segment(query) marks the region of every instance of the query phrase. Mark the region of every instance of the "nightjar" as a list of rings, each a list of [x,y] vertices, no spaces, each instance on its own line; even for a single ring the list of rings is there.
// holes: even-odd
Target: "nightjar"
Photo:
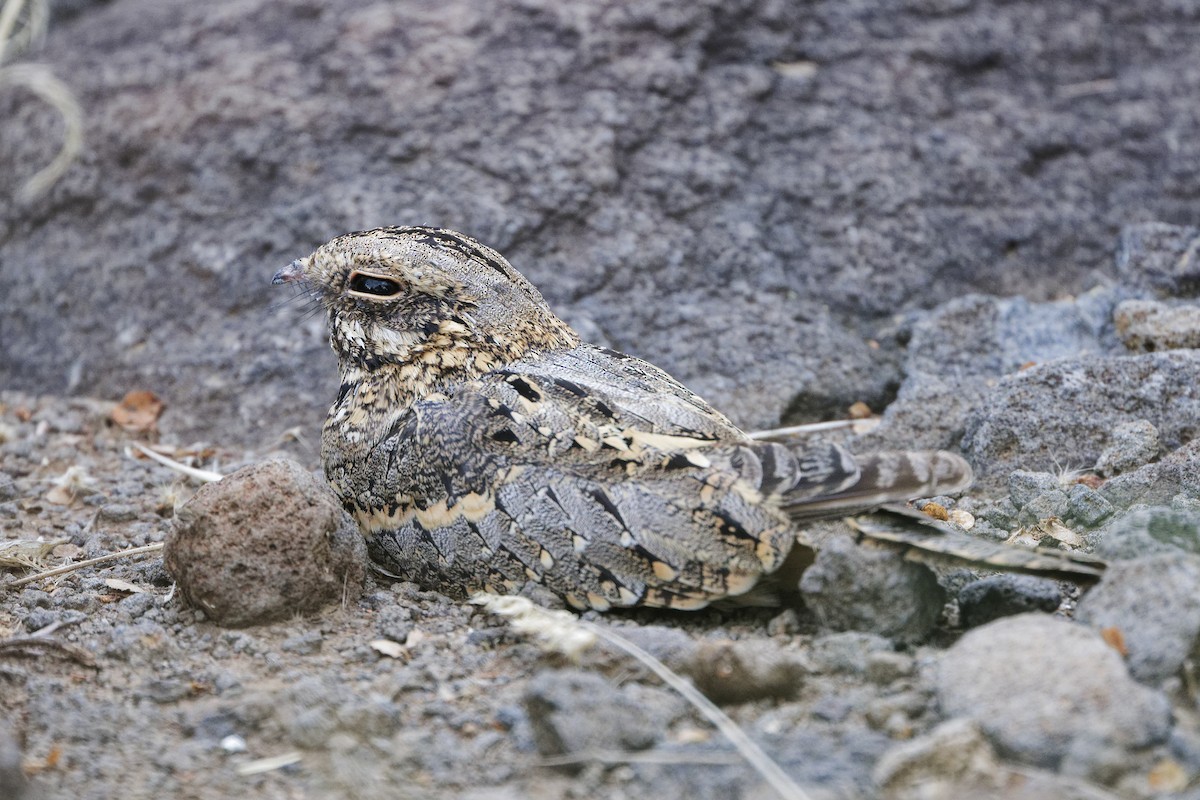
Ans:
[[[640,359],[586,343],[552,312],[537,290],[497,252],[458,232],[426,227],[393,227],[342,235],[275,274],[273,283],[299,282],[318,297],[327,311],[331,342],[339,362],[341,384],[324,426],[321,453],[327,479],[368,540],[371,557],[385,572],[457,595],[481,589],[511,594],[530,581],[546,586],[575,608],[605,609],[641,605],[692,609],[748,592],[780,566],[797,540],[797,521],[870,509],[886,502],[960,491],[971,483],[971,469],[961,457],[947,452],[895,452],[856,457],[832,443],[786,445],[752,440],[719,412],[660,369]]]

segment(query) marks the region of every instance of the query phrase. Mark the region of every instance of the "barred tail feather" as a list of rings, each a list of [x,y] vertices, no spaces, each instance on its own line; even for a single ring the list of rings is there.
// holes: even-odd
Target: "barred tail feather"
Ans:
[[[874,509],[884,504],[943,494],[951,494],[963,491],[973,483],[972,467],[961,456],[945,451],[893,451],[856,457],[860,473],[857,482],[835,493],[814,497],[783,498],[782,507],[796,521],[839,515],[851,515]]]

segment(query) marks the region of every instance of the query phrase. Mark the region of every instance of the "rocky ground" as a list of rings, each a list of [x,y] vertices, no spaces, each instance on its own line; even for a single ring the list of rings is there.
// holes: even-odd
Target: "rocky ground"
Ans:
[[[1195,666],[1200,630],[1200,229],[1200,58],[1195,47],[1200,15],[1190,3],[920,0],[898,4],[578,0],[420,3],[112,0],[56,3],[42,59],[79,95],[88,125],[83,156],[44,198],[0,204],[0,699],[0,798],[429,798],[772,797],[774,791],[696,710],[643,665],[604,643],[566,657],[474,605],[377,576],[307,584],[328,602],[247,627],[224,627],[195,580],[177,585],[156,551],[13,585],[36,570],[157,544],[174,535],[199,484],[140,456],[135,441],[220,474],[283,455],[298,487],[316,466],[315,439],[335,381],[321,321],[269,292],[270,274],[334,234],[380,224],[431,223],[461,228],[505,252],[587,338],[634,352],[670,369],[750,428],[844,416],[858,400],[880,414],[877,426],[847,438],[852,449],[943,447],[963,452],[979,482],[963,498],[935,498],[977,541],[1092,553],[1110,564],[1095,587],[911,562],[889,549],[856,544],[841,521],[802,532],[821,548],[788,608],[584,616],[632,640],[704,690],[812,797],[1200,797],[1200,739]],[[28,94],[0,91],[0,195],[6,198],[58,148],[58,118]],[[295,504],[269,502],[274,472],[240,497],[281,531],[301,530]],[[265,526],[230,544],[229,558],[292,569]],[[238,599],[253,606],[277,584],[246,572]],[[316,507],[303,519],[339,527]]]
[[[883,445],[912,434],[915,414],[929,415],[919,431],[933,443],[959,442],[980,470],[979,485],[962,498],[937,498],[976,536],[1025,546],[1098,552],[1111,562],[1094,588],[941,566],[937,578],[892,551],[853,543],[843,522],[815,526],[805,537],[824,543],[800,584],[802,599],[785,608],[583,616],[634,641],[706,691],[813,797],[1187,796],[1200,775],[1200,724],[1196,712],[1194,653],[1200,644],[1200,449],[1194,439],[1200,351],[1177,345],[1200,332],[1194,305],[1156,298],[1151,279],[1171,283],[1164,294],[1187,294],[1198,233],[1151,225],[1126,232],[1118,283],[1075,300],[1041,303],[980,297],[950,302],[913,322],[900,398],[854,447]],[[335,589],[326,608],[240,628],[220,626],[184,598],[156,552],[8,588],[0,598],[0,700],[5,711],[2,786],[29,783],[16,797],[295,797],[632,797],[655,793],[712,798],[773,796],[771,790],[697,711],[641,664],[605,644],[568,657],[514,631],[505,619],[441,594],[367,575],[363,592]],[[135,397],[120,403],[5,393],[0,399],[0,524],[9,553],[51,566],[159,542],[197,514],[196,483],[137,454],[130,442],[152,438],[157,404]],[[235,574],[224,585],[245,607],[274,592],[292,557],[266,554],[261,531],[234,531],[210,563],[276,564],[265,575]],[[226,474],[280,456],[312,465],[311,442],[301,435],[256,452],[216,445],[159,446],[179,459]],[[317,490],[263,492],[243,483],[228,492],[245,507],[260,503],[281,547],[305,534],[296,504]],[[1017,468],[1051,455],[1059,461],[1054,473]],[[954,329],[969,321],[975,336],[967,342]],[[15,551],[13,543],[36,541],[42,549]],[[309,480],[302,466],[289,482]]]

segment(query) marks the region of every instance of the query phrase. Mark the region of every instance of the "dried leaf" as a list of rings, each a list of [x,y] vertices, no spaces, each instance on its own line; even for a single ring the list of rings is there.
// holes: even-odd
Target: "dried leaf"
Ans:
[[[141,593],[146,593],[146,590],[134,584],[124,580],[115,578],[109,578],[105,580],[105,585],[114,590],[123,592],[140,594]]]
[[[1147,777],[1150,788],[1154,793],[1174,794],[1185,790],[1189,783],[1189,777],[1187,771],[1174,759],[1167,757],[1157,763],[1150,771]]]
[[[73,504],[77,498],[95,493],[94,486],[96,482],[82,467],[76,465],[68,468],[65,473],[56,480],[54,486],[45,494],[44,499],[52,504],[65,506]]]
[[[1114,626],[1101,628],[1100,633],[1103,640],[1124,657],[1127,657],[1129,653],[1122,631],[1118,628]]]
[[[12,540],[0,542],[0,568],[13,568],[17,569],[32,568],[40,568],[56,546],[63,544],[65,540],[40,541],[34,540]]]
[[[111,410],[110,417],[113,422],[125,430],[136,433],[147,433],[155,431],[157,420],[165,408],[163,401],[152,392],[144,390],[137,390],[127,393],[120,403]]]
[[[383,655],[387,656],[394,659],[402,658],[406,653],[404,645],[389,639],[377,639],[369,643],[370,647]]]
[[[1084,543],[1083,537],[1066,526],[1057,517],[1050,517],[1034,524],[1019,529],[1010,535],[1005,543],[1032,546],[1037,546],[1045,539],[1049,538],[1074,548],[1081,547]]]
[[[946,521],[949,517],[947,509],[941,504],[934,502],[927,502],[920,510],[928,516],[941,521]]]
[[[975,524],[975,517],[968,512],[960,509],[954,509],[948,512],[948,521],[966,531],[972,530]]]

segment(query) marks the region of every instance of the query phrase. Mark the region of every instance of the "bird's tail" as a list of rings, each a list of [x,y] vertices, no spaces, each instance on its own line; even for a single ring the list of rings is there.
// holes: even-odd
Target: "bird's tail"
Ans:
[[[958,493],[968,488],[973,482],[973,472],[966,460],[955,454],[944,451],[894,451],[854,457],[860,470],[857,481],[831,494],[790,498],[786,494],[782,499],[781,507],[796,521],[842,515],[849,516],[871,510],[886,504],[939,495]]]

